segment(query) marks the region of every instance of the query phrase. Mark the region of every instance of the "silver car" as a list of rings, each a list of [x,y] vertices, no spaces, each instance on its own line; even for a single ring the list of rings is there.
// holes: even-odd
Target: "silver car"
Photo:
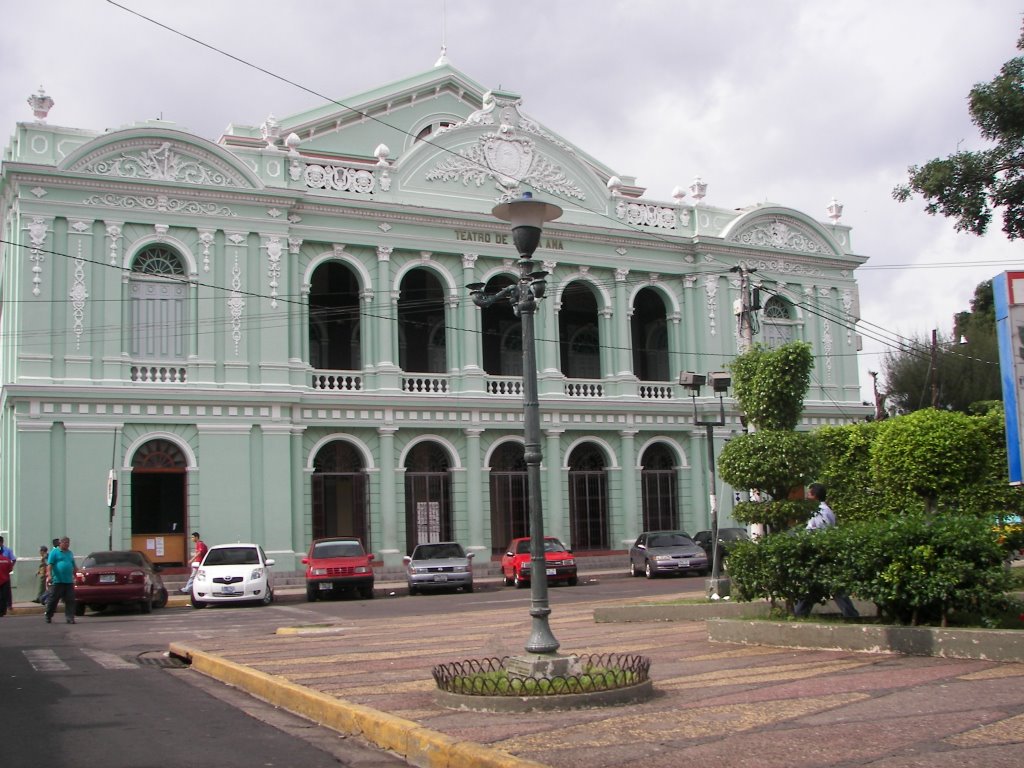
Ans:
[[[465,592],[473,592],[472,558],[475,554],[466,552],[458,542],[438,542],[417,545],[411,555],[402,558],[406,565],[408,589],[410,596],[427,589],[456,589],[461,587]]]
[[[631,576],[645,575],[648,579],[665,574],[671,575],[689,573],[707,574],[709,567],[708,557],[704,550],[682,531],[652,531],[641,533],[629,552],[630,562],[629,567]]]

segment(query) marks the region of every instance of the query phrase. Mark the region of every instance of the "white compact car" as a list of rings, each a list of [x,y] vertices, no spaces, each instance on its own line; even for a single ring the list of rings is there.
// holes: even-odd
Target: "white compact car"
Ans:
[[[234,602],[254,602],[268,606],[273,600],[273,577],[272,573],[273,559],[268,559],[259,544],[219,544],[210,548],[197,568],[191,591],[191,605],[195,608],[201,608],[208,604]]]

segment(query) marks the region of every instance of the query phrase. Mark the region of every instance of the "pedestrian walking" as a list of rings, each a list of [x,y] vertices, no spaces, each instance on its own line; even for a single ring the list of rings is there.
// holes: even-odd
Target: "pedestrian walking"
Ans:
[[[70,548],[70,540],[68,536],[60,537],[58,548],[50,551],[47,560],[47,584],[49,591],[49,597],[46,605],[45,622],[50,624],[58,603],[63,599],[66,622],[71,624],[75,624],[75,603],[74,586],[75,566],[74,555]]]
[[[0,551],[0,617],[5,616],[9,608],[13,608],[12,594],[11,590],[10,579],[14,563],[3,551]]]
[[[189,576],[186,584],[180,591],[183,593],[190,593],[198,566],[202,561],[209,547],[201,540],[200,532],[196,531],[191,534],[194,548],[194,552],[189,562],[190,568]]]
[[[14,564],[17,560],[13,552],[9,547],[5,545],[5,541],[3,536],[0,536],[0,554],[1,554],[8,559]]]
[[[827,494],[827,489],[822,483],[812,483],[808,489],[808,497],[819,502],[818,510],[807,522],[806,529],[810,531],[822,530],[834,526],[836,522],[835,514],[826,502]],[[844,618],[859,618],[859,613],[849,597],[843,592],[836,592],[832,597]],[[814,601],[809,598],[803,598],[796,603],[793,614],[798,617],[804,617],[809,616]]]
[[[36,596],[33,600],[33,602],[45,605],[47,590],[46,584],[47,562],[49,550],[44,545],[39,547],[39,551],[40,561],[37,570],[36,578],[37,580],[37,592]]]

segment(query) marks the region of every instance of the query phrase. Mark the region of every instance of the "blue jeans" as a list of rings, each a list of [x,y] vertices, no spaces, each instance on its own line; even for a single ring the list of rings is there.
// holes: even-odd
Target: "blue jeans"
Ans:
[[[860,615],[850,598],[844,593],[837,593],[832,597],[844,618],[858,618]],[[798,601],[794,608],[794,615],[797,617],[805,617],[809,616],[814,603],[808,599],[805,598]]]
[[[74,583],[51,583],[50,591],[48,600],[46,604],[46,616],[50,619],[54,615],[58,602],[63,599],[65,616],[69,620],[74,618],[75,602]]]

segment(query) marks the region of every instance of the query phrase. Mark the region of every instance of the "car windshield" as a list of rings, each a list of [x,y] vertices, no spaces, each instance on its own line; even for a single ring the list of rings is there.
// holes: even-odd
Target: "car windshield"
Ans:
[[[464,558],[465,554],[460,544],[452,543],[446,543],[442,544],[429,544],[416,546],[411,559],[415,560],[448,559],[459,558]]]
[[[86,557],[82,564],[82,568],[97,567],[125,566],[128,567],[144,567],[145,565],[142,555],[136,552],[124,551],[122,552],[111,552],[93,553]]]
[[[655,548],[666,547],[685,546],[692,545],[693,541],[688,537],[682,534],[674,533],[663,533],[654,535],[650,537],[649,546]]]
[[[359,542],[351,541],[326,541],[316,543],[313,548],[312,557],[317,559],[347,557],[359,557],[364,555],[363,548]]]
[[[226,547],[222,548],[214,548],[209,551],[203,563],[206,566],[239,565],[256,565],[260,562],[257,550],[253,547]]]

